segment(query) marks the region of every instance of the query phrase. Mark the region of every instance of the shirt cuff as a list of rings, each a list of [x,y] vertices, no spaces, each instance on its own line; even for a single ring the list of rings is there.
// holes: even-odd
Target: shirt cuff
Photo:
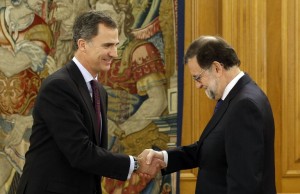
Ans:
[[[129,155],[130,161],[130,165],[129,172],[127,178],[127,180],[130,179],[134,169],[134,161],[133,156]]]
[[[164,160],[165,163],[167,167],[168,165],[168,153],[164,150],[162,151]]]

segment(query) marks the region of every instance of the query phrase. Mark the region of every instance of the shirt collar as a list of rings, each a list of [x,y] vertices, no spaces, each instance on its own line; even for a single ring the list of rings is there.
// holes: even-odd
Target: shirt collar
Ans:
[[[232,89],[236,84],[241,77],[245,74],[242,70],[235,78],[230,81],[230,82],[226,87],[224,91],[221,99],[224,100]]]
[[[79,69],[82,74],[84,78],[86,83],[89,83],[91,80],[96,79],[97,81],[97,76],[94,78],[86,69],[78,60],[78,58],[77,60],[75,56],[74,55],[73,59],[72,59]]]

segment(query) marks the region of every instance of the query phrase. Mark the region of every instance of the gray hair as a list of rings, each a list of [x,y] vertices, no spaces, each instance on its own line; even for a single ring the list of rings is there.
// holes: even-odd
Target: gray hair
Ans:
[[[194,40],[188,48],[184,59],[185,65],[188,61],[188,60],[196,56],[197,60],[197,62],[201,68],[206,69],[210,68],[213,61],[218,61],[218,62],[223,64],[224,68],[227,69],[231,68],[233,66],[238,66],[240,65],[240,61],[235,51],[223,38],[216,36],[202,36],[195,40]]]
[[[115,21],[109,16],[99,11],[91,10],[90,10],[79,15],[75,20],[73,27],[73,47],[76,51],[78,48],[77,41],[80,39],[85,39],[83,40],[89,41],[98,34],[98,24],[103,24],[107,27],[114,29],[117,29],[117,25]]]

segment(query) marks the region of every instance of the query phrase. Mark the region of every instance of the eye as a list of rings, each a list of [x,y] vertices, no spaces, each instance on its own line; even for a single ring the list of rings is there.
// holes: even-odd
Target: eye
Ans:
[[[199,82],[201,78],[201,76],[199,75],[193,75],[192,77],[194,81],[195,81]]]
[[[105,44],[106,45],[102,45],[104,46],[102,47],[107,49],[111,47],[111,45],[109,45]]]

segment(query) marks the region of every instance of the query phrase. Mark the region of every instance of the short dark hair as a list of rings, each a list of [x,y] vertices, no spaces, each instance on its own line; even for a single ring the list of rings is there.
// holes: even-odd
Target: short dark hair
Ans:
[[[90,10],[79,15],[75,20],[73,27],[73,47],[76,51],[78,48],[77,41],[81,38],[85,40],[89,41],[98,34],[98,24],[103,24],[107,27],[114,29],[116,29],[117,25],[115,21],[109,16],[99,11],[91,10]]]
[[[209,69],[212,63],[215,61],[222,63],[225,69],[228,69],[233,66],[238,66],[240,65],[240,61],[235,51],[223,38],[216,36],[202,36],[197,39],[191,43],[186,52],[184,59],[185,65],[188,61],[188,60],[196,56],[197,60],[197,62],[201,68],[205,69]]]

